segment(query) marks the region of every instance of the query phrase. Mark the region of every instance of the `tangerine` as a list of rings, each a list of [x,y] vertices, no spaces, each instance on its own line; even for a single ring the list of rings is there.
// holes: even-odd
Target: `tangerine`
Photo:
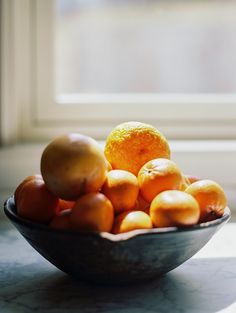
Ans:
[[[182,184],[182,174],[180,170],[174,162],[170,160],[162,158],[158,158],[150,161],[145,164],[140,170],[138,174],[138,181],[140,189],[140,193],[145,200],[150,203],[154,198],[157,194],[165,190],[180,189]]]
[[[182,191],[176,190],[168,190],[162,192],[155,197],[152,202],[150,208],[150,216],[154,226],[159,227],[185,226],[191,226],[197,223],[199,219],[200,213],[200,209],[198,203],[195,198],[188,194]]]

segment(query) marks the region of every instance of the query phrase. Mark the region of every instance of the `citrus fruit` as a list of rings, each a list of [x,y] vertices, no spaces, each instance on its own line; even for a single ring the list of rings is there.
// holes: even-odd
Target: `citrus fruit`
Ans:
[[[221,186],[215,182],[211,180],[200,180],[191,184],[185,191],[187,193],[191,195],[196,199],[199,204],[200,208],[200,222],[204,222],[212,220],[222,216],[225,208],[227,204],[227,201],[225,193]]]
[[[115,220],[112,232],[115,234],[123,233],[126,232],[138,229],[151,229],[152,227],[152,223],[149,215],[142,211],[128,211],[120,214],[115,218]]]
[[[158,158],[150,161],[145,164],[140,170],[138,174],[138,181],[140,189],[140,193],[145,200],[150,203],[154,198],[157,194],[165,190],[180,189],[182,182],[182,175],[180,170],[174,162],[170,160],[162,158]]]
[[[37,222],[45,223],[49,222],[56,213],[57,208],[58,204],[58,198],[53,195],[47,188],[43,180],[36,177],[35,179],[31,179],[26,181],[21,187],[17,194],[17,214],[22,217]]]
[[[85,193],[98,191],[104,183],[106,177],[107,165],[104,154],[98,143],[90,137],[75,133],[69,133],[71,134],[61,136],[55,139],[50,143],[48,145],[43,152],[41,159],[41,172],[44,180],[49,190],[59,198],[66,200],[76,200],[81,195]]]
[[[73,230],[89,232],[92,231],[109,232],[111,231],[114,219],[114,210],[111,202],[106,196],[101,193],[93,192],[94,193],[89,193],[80,197],[75,203],[74,207],[72,209],[70,217],[70,223]]]
[[[115,127],[108,136],[106,140],[105,148],[104,152],[107,159],[110,163],[113,169],[121,169],[126,170],[136,175],[142,166],[149,160],[162,157],[163,158],[170,158],[170,150],[169,145],[164,135],[151,125],[138,122],[126,122]]]
[[[102,193],[106,195],[110,200],[116,213],[124,211],[133,209],[136,203],[139,191],[138,181],[136,176],[129,172],[124,170],[111,170],[107,175],[106,180],[102,188]]]
[[[14,199],[16,206],[17,204],[17,202],[18,196],[22,188],[25,184],[27,182],[33,180],[42,180],[42,176],[39,174],[33,174],[35,175],[31,175],[25,178],[17,187],[14,193]]]
[[[167,190],[157,195],[153,200],[150,207],[150,216],[154,226],[159,227],[185,226],[191,226],[197,223],[199,219],[200,213],[200,209],[198,203],[195,198],[188,194],[182,191],[176,190]]]

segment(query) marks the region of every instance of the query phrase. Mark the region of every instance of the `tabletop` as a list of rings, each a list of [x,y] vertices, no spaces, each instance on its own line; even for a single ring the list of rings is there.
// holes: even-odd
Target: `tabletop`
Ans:
[[[222,227],[204,247],[196,255],[174,270],[163,276],[150,282],[127,286],[99,286],[76,280],[57,269],[36,252],[15,229],[6,218],[1,218],[0,223],[0,313],[28,313],[32,312],[55,313],[73,312],[94,313],[98,312],[107,313],[150,313],[154,312],[183,313],[211,313],[215,312],[228,313],[236,313],[236,223],[229,223]]]

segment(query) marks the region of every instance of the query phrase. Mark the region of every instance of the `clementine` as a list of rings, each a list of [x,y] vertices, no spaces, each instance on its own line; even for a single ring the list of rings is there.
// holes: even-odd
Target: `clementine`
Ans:
[[[200,209],[198,203],[195,198],[188,194],[182,191],[176,190],[168,190],[162,192],[155,197],[152,202],[150,208],[150,216],[154,226],[159,227],[185,226],[191,226],[197,223],[199,219],[200,213]]]
[[[111,231],[114,219],[114,210],[111,202],[106,196],[101,193],[93,192],[94,193],[89,193],[80,197],[75,203],[74,207],[72,209],[70,216],[70,223],[73,230],[89,232],[92,231],[107,232]]]
[[[53,195],[47,188],[45,184],[42,179],[35,178],[37,179],[31,179],[25,182],[17,193],[17,198],[16,205],[18,215],[24,218],[37,222],[45,223],[49,222],[56,213],[57,208],[58,204],[58,198]]]
[[[148,162],[141,168],[138,174],[138,181],[140,189],[141,194],[144,199],[145,200],[150,203],[154,198],[157,194],[165,190],[180,189],[182,184],[182,175],[180,170],[177,166],[173,161],[167,159],[159,158],[160,159],[155,159]]]
[[[222,216],[225,208],[227,204],[227,199],[225,193],[223,189],[220,185],[215,182],[211,180],[200,180],[191,184],[185,191],[187,193],[191,195],[196,199],[199,204],[200,208],[200,222],[204,222],[212,220]]]
[[[111,170],[107,175],[106,180],[102,188],[101,192],[109,198],[113,206],[116,214],[117,213],[124,211],[133,209],[136,203],[139,191],[138,181],[136,176],[129,172],[124,170]]]

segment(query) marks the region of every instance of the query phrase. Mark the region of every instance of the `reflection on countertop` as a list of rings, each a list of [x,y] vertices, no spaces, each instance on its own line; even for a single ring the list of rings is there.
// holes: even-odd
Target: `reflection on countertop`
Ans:
[[[47,313],[81,312],[85,313],[89,312],[138,313],[164,312],[183,313],[211,313],[215,312],[228,313],[236,313],[236,224],[231,222],[224,226],[199,253],[182,265],[166,275],[148,283],[128,286],[97,286],[73,279],[57,269],[37,253],[4,217],[0,222],[0,313],[27,313],[36,311]]]

